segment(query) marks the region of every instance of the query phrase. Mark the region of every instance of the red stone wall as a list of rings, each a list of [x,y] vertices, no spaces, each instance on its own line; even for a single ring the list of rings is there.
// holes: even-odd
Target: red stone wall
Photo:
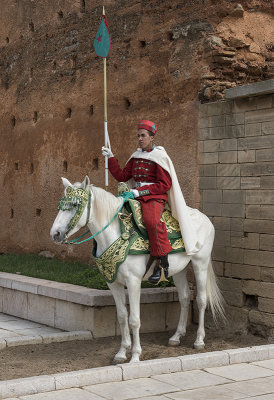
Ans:
[[[59,256],[89,260],[90,244],[75,248],[58,246],[50,242],[49,231],[56,214],[56,209],[62,190],[60,177],[64,176],[73,182],[82,180],[87,173],[95,185],[104,186],[104,162],[100,150],[103,143],[103,72],[102,61],[93,52],[93,40],[100,22],[101,2],[93,0],[65,1],[42,0],[32,1],[7,0],[1,7],[0,24],[0,73],[1,77],[0,98],[0,134],[1,166],[0,179],[1,187],[2,223],[0,229],[0,252],[37,252],[48,249]],[[108,106],[109,132],[113,151],[123,165],[136,146],[136,124],[140,118],[152,119],[158,123],[159,133],[156,143],[164,146],[173,160],[188,204],[194,206],[197,200],[197,168],[196,141],[198,122],[198,100],[206,101],[222,96],[223,90],[237,82],[265,79],[264,73],[271,73],[271,1],[242,1],[245,12],[240,16],[233,14],[236,2],[201,0],[182,2],[176,0],[131,2],[106,0],[105,4],[112,40],[112,47],[108,63]],[[259,47],[260,56],[259,67],[265,69],[261,75],[220,76],[226,71],[227,65],[215,59],[216,51],[231,51],[226,46],[232,46],[227,35],[233,20],[237,26],[239,19],[254,18],[249,15],[260,16],[260,23],[264,22],[269,29]],[[253,39],[248,40],[242,52],[244,56],[250,52],[250,45]],[[111,177],[110,188],[115,194],[116,184]],[[212,37],[217,35],[221,41],[217,46]],[[233,61],[229,65],[233,69]]]

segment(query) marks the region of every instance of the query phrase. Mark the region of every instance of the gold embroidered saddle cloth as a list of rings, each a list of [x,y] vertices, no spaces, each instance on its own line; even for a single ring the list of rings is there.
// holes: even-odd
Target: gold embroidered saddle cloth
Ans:
[[[115,281],[120,264],[124,262],[128,254],[140,255],[138,254],[149,254],[149,242],[147,233],[142,216],[141,207],[140,203],[136,200],[131,200],[131,199],[126,202],[122,212],[118,214],[120,225],[121,235],[100,257],[96,257],[97,244],[95,240],[94,243],[92,255],[97,267],[107,282],[111,283]],[[173,249],[170,253],[185,252],[184,244],[182,239],[178,221],[173,217],[168,209],[165,209],[162,215],[161,219],[166,225],[169,241]]]

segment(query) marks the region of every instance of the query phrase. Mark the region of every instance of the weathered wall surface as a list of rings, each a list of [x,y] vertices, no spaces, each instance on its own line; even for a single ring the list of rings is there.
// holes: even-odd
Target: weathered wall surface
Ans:
[[[77,249],[57,246],[49,241],[49,231],[56,214],[56,207],[62,192],[59,176],[65,176],[72,181],[82,180],[87,173],[94,184],[103,186],[104,165],[100,150],[103,143],[103,113],[102,60],[95,56],[92,46],[101,16],[101,2],[94,0],[36,0],[8,0],[1,5],[0,24],[0,72],[1,76],[0,103],[1,192],[0,196],[2,215],[0,234],[2,252],[37,252],[48,249],[57,255],[89,259],[89,244]],[[176,1],[123,1],[105,0],[112,40],[112,48],[108,63],[109,130],[113,150],[122,165],[135,148],[136,123],[141,117],[155,120],[159,126],[158,143],[164,145],[174,161],[187,202],[195,206],[197,182],[196,136],[198,121],[197,100],[207,101],[222,98],[224,89],[240,83],[269,78],[273,74],[272,39],[273,16],[271,12],[272,1],[242,1],[242,8],[237,7],[235,1],[194,0],[186,2]],[[110,189],[115,192],[115,182],[111,180]]]
[[[230,315],[229,322],[239,330],[248,328],[257,333],[272,337],[274,336],[274,149],[274,89],[271,94],[205,104],[201,106],[201,118],[199,138],[200,159],[200,208],[211,218],[216,230],[216,236],[213,255],[215,271],[219,275]],[[264,87],[274,86],[274,80],[264,82]]]

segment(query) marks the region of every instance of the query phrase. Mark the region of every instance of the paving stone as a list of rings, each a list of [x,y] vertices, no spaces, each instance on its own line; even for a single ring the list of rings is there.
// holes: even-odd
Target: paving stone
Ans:
[[[150,377],[156,374],[177,372],[182,370],[180,358],[171,357],[173,358],[156,359],[154,360],[143,361],[139,363],[135,363],[121,364],[120,366],[123,372],[123,380],[128,380],[136,378],[141,378]]]
[[[209,368],[204,369],[211,374],[212,374],[236,381],[241,381],[258,378],[265,377],[273,375],[273,370],[268,369],[259,367],[254,365],[242,363],[240,364],[235,364],[223,367]]]
[[[5,338],[12,337],[16,337],[21,336],[20,334],[15,332],[3,329],[0,329],[0,339]]]
[[[114,382],[90,386],[85,386],[83,389],[96,394],[110,400],[124,400],[130,398],[136,398],[144,396],[151,396],[178,391],[179,390],[174,383],[170,384],[154,379],[146,378],[141,378],[139,379],[129,380],[121,382]],[[172,376],[175,374],[168,374],[168,376]]]
[[[7,345],[7,347],[12,347],[20,345],[39,344],[43,343],[42,342],[42,338],[39,336],[21,336],[17,337],[11,337],[6,339]]]
[[[73,388],[74,389],[69,389],[38,394],[27,396],[20,397],[20,399],[25,400],[102,400],[102,397],[97,396],[97,395],[86,392],[85,390]]]
[[[268,358],[269,356],[269,351],[267,346],[254,346],[252,347],[236,349],[226,350],[226,352],[229,356],[230,364],[239,364],[245,362],[249,362],[263,360]]]
[[[138,397],[138,400],[168,400],[166,399],[170,396],[168,394],[167,396],[165,395],[160,396],[162,395],[158,396],[152,396]]]
[[[1,328],[4,329],[16,332],[20,334],[20,332],[17,332],[18,330],[26,329],[31,328],[35,328],[42,327],[42,325],[34,322],[23,319],[18,319],[14,321],[1,322]]]
[[[243,398],[243,394],[229,389],[230,388],[225,388],[225,384],[221,386],[217,386],[207,387],[200,389],[189,390],[181,392],[172,393],[167,395],[167,397],[172,399],[193,400],[234,400]]]
[[[214,352],[210,352],[201,354],[185,355],[187,356],[177,357],[181,360],[182,364],[182,367],[183,371],[187,371],[191,370],[200,369],[207,367],[219,366],[224,365],[229,365],[229,359],[228,354],[222,351],[216,351]]]
[[[69,332],[61,332],[45,334],[42,334],[42,342],[45,343],[61,342],[77,340],[85,340],[92,339],[92,335],[90,331],[73,331]]]
[[[274,359],[272,359],[268,360],[256,361],[251,364],[256,365],[257,365],[261,367],[264,367],[265,368],[274,370]]]
[[[158,381],[167,383],[168,384],[173,385],[182,390],[192,389],[196,388],[203,387],[228,383],[230,379],[228,379],[208,373],[204,371],[194,370],[193,371],[179,372],[171,374],[158,375],[151,377]]]
[[[104,383],[113,382],[111,383],[122,381],[122,369],[117,366],[111,366],[105,367],[69,372],[56,374],[54,376],[56,384],[56,390],[63,389],[74,387],[81,387],[87,385],[99,384]]]
[[[273,393],[269,393],[271,394],[268,394],[256,397],[249,397],[248,400],[273,400]]]
[[[4,399],[16,396],[16,397],[33,394],[46,392],[55,390],[55,382],[53,376],[47,375],[42,375],[44,376],[11,380],[9,381],[0,381],[0,399]]]
[[[18,320],[18,318],[17,317],[2,313],[0,313],[0,325],[1,323],[1,322],[5,322]]]
[[[223,385],[223,388],[236,392],[241,393],[246,396],[258,396],[261,395],[274,392],[274,381],[270,378],[260,378],[256,379],[253,379],[248,381],[238,382]],[[260,400],[260,397],[256,399]],[[251,399],[248,397],[249,400]]]
[[[30,328],[29,328],[15,331],[21,334],[19,335],[29,335],[27,336],[33,335],[37,335],[41,336],[43,335],[57,333],[61,332],[61,330],[47,326],[42,326],[44,327]]]

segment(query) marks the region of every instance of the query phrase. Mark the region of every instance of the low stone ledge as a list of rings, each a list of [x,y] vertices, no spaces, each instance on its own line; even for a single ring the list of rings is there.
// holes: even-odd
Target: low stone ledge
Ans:
[[[111,306],[116,305],[110,290],[102,290],[86,288],[86,287],[35,278],[14,274],[0,272],[0,287],[6,288],[39,295],[84,305],[97,307],[106,306]],[[178,298],[176,288],[172,287],[168,287],[164,288],[145,288],[141,290],[141,304],[150,303],[169,302],[178,301]]]
[[[0,272],[0,312],[12,315],[66,331],[90,331],[95,338],[102,337],[120,335],[115,303],[110,290],[98,290],[70,284],[51,281],[14,274]],[[164,288],[147,288],[141,289],[141,333],[170,331],[176,329],[180,313],[180,305],[178,301],[178,295],[175,287],[168,287]],[[188,325],[192,320],[192,307],[189,306]],[[48,340],[52,341],[51,336]]]
[[[45,344],[70,341],[77,340],[92,340],[93,338],[91,331],[72,331],[70,332],[61,332],[50,334],[38,335],[26,336],[28,335],[12,337],[5,339],[0,340],[0,350],[9,347],[13,347],[23,345]]]

